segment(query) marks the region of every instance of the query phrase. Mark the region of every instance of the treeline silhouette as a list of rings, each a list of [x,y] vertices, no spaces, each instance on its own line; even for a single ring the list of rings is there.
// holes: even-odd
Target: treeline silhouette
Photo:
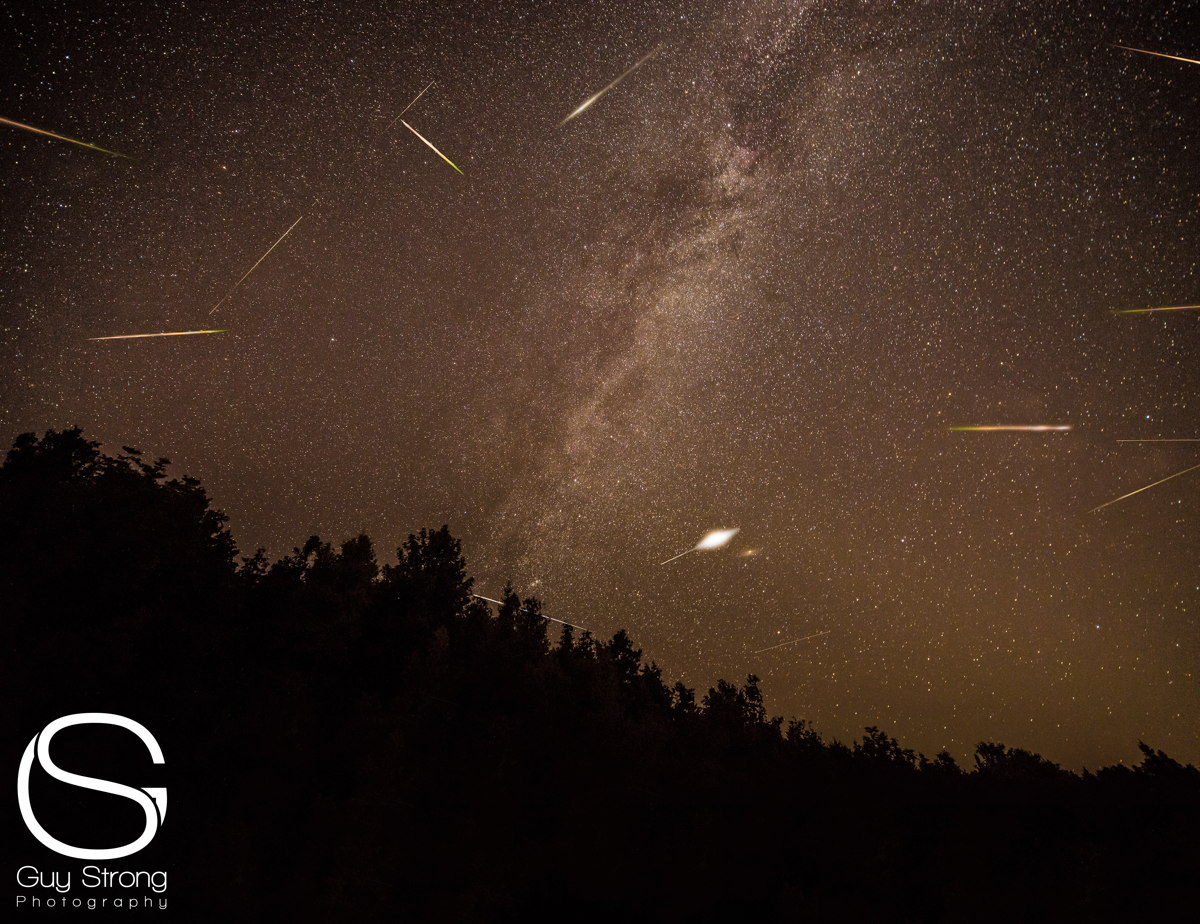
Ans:
[[[981,742],[968,769],[943,752],[929,759],[874,727],[850,745],[824,739],[805,722],[768,716],[757,677],[697,692],[665,679],[623,630],[606,640],[543,620],[539,602],[506,589],[498,609],[475,599],[459,543],[445,528],[417,531],[382,568],[366,535],[335,545],[314,537],[275,563],[260,552],[241,560],[224,518],[194,479],[168,477],[166,460],[148,461],[132,447],[111,458],[77,429],[18,436],[0,471],[0,578],[5,642],[1,669],[7,766],[14,772],[26,743],[50,720],[70,712],[113,711],[145,723],[163,745],[168,765],[152,769],[134,750],[130,783],[147,786],[153,770],[170,790],[170,813],[158,838],[124,867],[169,869],[171,913],[197,919],[464,921],[523,920],[988,922],[1146,920],[1168,910],[1198,907],[1200,772],[1142,743],[1142,762],[1076,775],[1027,750]],[[62,826],[104,820],[112,804],[43,787],[39,812]],[[67,862],[32,841],[10,803],[13,860],[50,867]]]

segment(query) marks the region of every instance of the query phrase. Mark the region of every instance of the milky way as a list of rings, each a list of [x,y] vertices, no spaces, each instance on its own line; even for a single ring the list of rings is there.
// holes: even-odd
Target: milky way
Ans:
[[[2,435],[77,423],[112,447],[133,443],[201,479],[230,518],[241,547],[282,554],[314,532],[338,540],[365,530],[385,556],[410,530],[450,523],[485,594],[509,579],[553,616],[607,635],[624,626],[665,673],[698,687],[759,674],[771,709],[846,739],[875,724],[917,750],[967,753],[982,738],[1034,749],[1074,767],[1137,757],[1137,740],[1200,761],[1200,596],[1195,537],[1200,479],[1188,474],[1101,510],[1096,505],[1200,461],[1183,439],[1195,436],[1200,328],[1193,311],[1116,316],[1133,306],[1194,304],[1198,296],[1195,149],[1200,67],[1114,48],[1118,44],[1188,55],[1198,19],[1191,4],[859,3],[479,3],[270,5],[223,16],[172,8],[151,23],[115,9],[96,22],[57,2],[6,15],[19,76],[0,91],[0,115],[104,140],[133,159],[108,159],[22,131],[4,135]],[[222,307],[222,336],[86,343],[113,330],[195,330],[248,264],[302,212],[305,219]],[[433,80],[410,116],[463,171],[455,174],[392,120]],[[740,526],[728,546],[658,564],[707,533]],[[578,118],[561,117],[655,48],[657,52]],[[950,432],[964,424],[1069,426],[1052,432]]]

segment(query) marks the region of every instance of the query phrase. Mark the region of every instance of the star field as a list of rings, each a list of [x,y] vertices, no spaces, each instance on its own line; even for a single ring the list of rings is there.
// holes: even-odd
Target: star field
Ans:
[[[1200,761],[1200,572],[1197,567],[1200,478],[1190,474],[1098,511],[1094,507],[1200,461],[1195,443],[1117,443],[1118,439],[1200,437],[1200,315],[1188,311],[1118,315],[1114,311],[1200,302],[1197,148],[1200,66],[1122,51],[1116,43],[1196,58],[1195,4],[879,3],[716,0],[576,3],[258,3],[252,11],[202,3],[162,4],[152,19],[125,9],[52,2],[0,12],[11,61],[0,95],[0,115],[129,155],[123,160],[1,125],[0,437],[78,423],[109,446],[136,445],[203,481],[244,549],[282,555],[314,533],[335,541],[366,531],[383,559],[412,530],[445,522],[462,541],[480,593],[496,596],[507,578],[552,614],[607,636],[623,626],[667,675],[699,688],[757,673],[773,713],[806,718],[825,735],[848,739],[875,724],[915,749],[967,755],[984,738],[1031,749],[1073,768],[1136,759],[1139,738],[1185,761]],[[87,343],[88,337],[226,327],[212,336]],[[659,565],[712,530],[736,527],[731,544]],[[458,173],[392,119],[431,80],[437,82],[403,118],[464,172]],[[661,50],[570,122],[562,119],[659,44]],[[1070,425],[1058,432],[955,432],[954,425]],[[235,281],[301,215],[304,220],[210,317]]]

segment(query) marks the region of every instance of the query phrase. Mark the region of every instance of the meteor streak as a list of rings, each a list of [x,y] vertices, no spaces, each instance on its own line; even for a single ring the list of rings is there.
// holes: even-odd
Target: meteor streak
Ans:
[[[660,565],[664,565],[695,551],[712,549],[720,547],[728,543],[740,530],[738,527],[726,530],[714,530],[705,535],[696,546],[660,563]]]
[[[0,122],[9,125],[60,140],[117,157],[129,159],[127,155],[82,142],[71,138],[1,117]]]
[[[604,95],[611,90],[653,56],[662,48],[661,44],[653,49],[605,87],[586,100],[559,123],[559,128],[588,109]]]
[[[1191,310],[1200,309],[1200,305],[1184,305],[1182,306],[1175,306],[1117,310],[1112,313],[1117,314],[1148,313],[1151,312],[1168,311]]]
[[[383,134],[390,130],[395,123],[421,98],[428,89],[434,85],[435,81],[431,81],[420,92],[388,125],[383,131]]]
[[[1060,432],[1072,430],[1071,425],[991,425],[989,426],[952,426],[947,429],[951,431],[989,432],[996,431],[1048,432]]]
[[[300,222],[305,217],[301,214],[296,220],[246,272],[233,286],[219,302],[210,309],[209,315],[214,313],[220,306],[232,296],[235,291],[241,284],[292,231]],[[395,123],[405,113],[421,98],[428,89],[434,85],[434,81],[430,81],[417,95],[393,120],[380,134],[386,133]],[[317,196],[308,206],[310,210],[314,207],[321,201],[321,197]]]
[[[407,128],[448,164],[461,175],[463,175],[462,171],[430,142],[405,121],[401,119],[401,123]]]
[[[760,653],[773,650],[778,648],[798,642],[818,637],[829,633],[829,630],[823,630],[820,632],[783,642],[772,646],[754,651],[753,653]]]
[[[1178,477],[1194,470],[1200,468],[1200,464],[1197,464],[1160,480],[1130,492],[1098,506],[1087,512],[1092,513],[1156,486]]]
[[[1200,442],[1199,438],[1154,438],[1152,439],[1118,439],[1117,442]]]
[[[582,631],[589,631],[581,627],[567,622],[541,613],[535,613],[527,608],[521,607],[520,611],[541,617],[542,618],[553,621],[579,629]],[[475,598],[494,603],[500,606],[504,605],[502,601],[477,594],[471,594]]]
[[[297,224],[302,220],[303,216],[300,216],[245,273],[234,285],[219,302],[210,309],[210,315],[216,311],[221,305],[231,297],[234,292],[240,285],[292,231]]]
[[[1200,64],[1200,61],[1136,48],[1120,45],[1115,45],[1115,47],[1134,52],[1162,57],[1189,63]]]
[[[97,341],[165,337],[194,335],[205,334],[213,334],[222,332],[226,332],[226,328],[216,330],[202,330],[140,334],[87,338],[90,341]]]

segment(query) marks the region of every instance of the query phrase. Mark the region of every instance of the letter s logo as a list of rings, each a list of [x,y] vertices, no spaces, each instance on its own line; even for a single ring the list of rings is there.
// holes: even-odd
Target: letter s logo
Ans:
[[[53,736],[63,729],[82,724],[108,724],[123,728],[137,735],[147,747],[155,764],[164,764],[164,756],[156,740],[144,726],[123,716],[105,713],[81,713],[65,716],[51,722],[29,742],[20,763],[17,782],[18,800],[23,819],[30,831],[43,845],[60,854],[79,860],[109,860],[128,856],[144,848],[153,838],[165,818],[167,795],[165,788],[136,788],[64,771],[55,765],[49,756],[49,744]],[[134,841],[121,847],[97,849],[75,847],[53,838],[38,822],[33,812],[29,796],[29,781],[35,750],[38,761],[48,775],[67,784],[120,796],[136,802],[144,811],[146,818],[144,832]]]

